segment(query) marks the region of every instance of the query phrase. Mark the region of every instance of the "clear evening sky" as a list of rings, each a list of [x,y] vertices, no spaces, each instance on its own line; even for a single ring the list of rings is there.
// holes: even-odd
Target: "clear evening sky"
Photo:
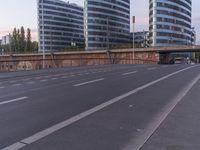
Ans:
[[[38,0],[0,0],[1,7],[0,8],[0,37],[3,35],[7,34],[12,31],[13,28],[16,27],[24,26],[25,28],[29,28],[28,27],[32,29],[32,35],[34,40],[37,40],[37,10],[36,1]],[[144,30],[148,30],[148,4],[149,0],[131,0],[131,15],[135,15],[136,17],[136,30],[140,31]],[[200,9],[199,11],[200,1],[198,0],[193,0],[193,17],[192,24],[195,28],[197,32],[198,38],[198,42],[200,45]],[[69,0],[71,3],[76,3],[83,6],[83,1],[85,0]],[[64,1],[68,1],[68,0],[64,0]]]

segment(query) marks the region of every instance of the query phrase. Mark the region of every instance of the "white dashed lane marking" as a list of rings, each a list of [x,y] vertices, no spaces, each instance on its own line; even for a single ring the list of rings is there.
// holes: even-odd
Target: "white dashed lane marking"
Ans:
[[[81,86],[83,86],[84,85],[93,83],[102,81],[103,80],[105,79],[103,78],[99,79],[98,79],[85,82],[73,85],[76,87]]]
[[[139,71],[131,71],[133,72],[128,72],[123,74],[121,74],[125,76],[126,75],[134,74],[138,72]]]
[[[162,66],[162,68],[167,68],[169,66]]]
[[[47,75],[49,76],[44,76],[44,78],[49,78],[51,76]]]
[[[21,84],[13,84],[12,86],[14,87],[23,85]]]
[[[23,79],[23,81],[29,81],[31,79]]]
[[[50,80],[57,80],[59,78],[53,78]]]
[[[189,69],[193,67],[187,67],[189,68],[182,69],[157,79],[139,87],[130,91],[119,96],[109,100],[99,105],[74,116],[70,118],[41,131],[30,136],[17,142],[2,149],[3,150],[14,150],[19,149],[31,144],[60,130],[76,122],[93,114],[120,101],[121,101],[126,98],[141,91],[162,81],[180,73]],[[151,129],[142,134],[138,134],[141,136],[137,138],[137,140],[133,145],[134,147],[128,149],[135,150],[141,148],[141,147],[155,131],[162,121],[167,117],[164,116],[165,114],[163,116],[156,118],[154,122],[151,124],[155,127],[153,129],[149,128],[146,128],[149,129]],[[96,82],[104,79],[98,79],[96,80],[85,82],[85,84],[90,83]],[[138,129],[138,132],[142,130],[140,129]],[[200,77],[199,75],[198,80]],[[180,95],[184,96],[183,94]],[[189,89],[188,87],[187,91]],[[195,82],[197,81],[196,79]],[[83,82],[82,85],[84,84]]]
[[[46,82],[48,80],[40,80],[40,82]]]
[[[151,67],[153,68],[149,68],[146,70],[155,70],[157,68],[155,67]]]
[[[9,81],[9,83],[16,83],[18,81]]]
[[[25,96],[26,97],[22,97],[14,99],[1,102],[0,101],[0,105],[2,105],[14,102],[21,101],[29,98]]]
[[[28,84],[35,84],[35,82],[33,81],[29,82],[26,83]]]

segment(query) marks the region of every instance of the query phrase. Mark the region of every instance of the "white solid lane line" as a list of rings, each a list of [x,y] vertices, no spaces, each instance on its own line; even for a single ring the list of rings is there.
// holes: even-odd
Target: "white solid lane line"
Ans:
[[[102,79],[98,79],[85,82],[73,85],[76,87],[81,86],[83,86],[84,85],[93,83],[98,82],[104,80],[104,78],[100,78]]]
[[[0,105],[2,105],[14,102],[21,101],[29,98],[25,96],[26,97],[22,97],[14,99],[1,102],[0,101]]]
[[[131,71],[133,72],[128,72],[123,74],[121,74],[125,76],[126,75],[134,74],[138,72],[139,71]]]
[[[142,148],[142,147],[153,134],[159,127],[162,123],[167,117],[170,113],[177,105],[188,93],[192,88],[200,79],[200,74],[198,74],[198,76],[193,79],[182,91],[178,93],[176,97],[172,99],[172,101],[167,104],[164,108],[162,108],[160,112],[156,114],[154,118],[152,118],[152,122],[151,122],[148,124],[147,124],[143,133],[143,134],[140,133],[135,135],[135,137],[134,141],[130,141],[131,144],[127,144],[127,147],[123,148],[123,150],[138,150]]]
[[[142,86],[135,89],[112,99],[95,107],[88,110],[77,115],[73,117],[48,128],[37,133],[33,135],[11,145],[2,149],[3,150],[16,150],[20,148],[24,147],[37,141],[45,137],[70,125],[97,112],[109,106],[126,98],[134,94],[151,86],[154,85],[159,82],[169,78],[182,72],[195,67],[189,67],[172,73],[162,77],[156,80],[150,82]],[[144,132],[145,136],[144,138],[142,134],[141,136],[143,137],[139,137],[139,143],[136,143],[136,144],[132,150],[138,150],[144,143],[149,136],[149,133],[152,133],[148,131],[147,130],[148,134]],[[195,79],[195,81],[193,83],[197,81]]]

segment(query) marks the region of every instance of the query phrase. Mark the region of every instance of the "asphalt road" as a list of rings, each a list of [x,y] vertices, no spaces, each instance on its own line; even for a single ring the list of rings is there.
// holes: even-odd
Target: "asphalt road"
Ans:
[[[198,117],[200,114],[199,108],[200,104],[199,99],[200,95],[199,91],[200,65],[107,65],[103,66],[92,66],[45,70],[8,73],[0,73],[0,149],[7,150],[14,150],[18,149],[31,150],[141,150],[196,150],[200,148],[200,142],[199,138],[200,132],[198,128],[200,124],[200,120]],[[189,145],[186,143],[190,139]]]

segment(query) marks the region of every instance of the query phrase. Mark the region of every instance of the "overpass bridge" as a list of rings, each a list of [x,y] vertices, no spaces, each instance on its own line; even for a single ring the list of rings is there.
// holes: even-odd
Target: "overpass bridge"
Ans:
[[[187,53],[200,52],[200,45],[193,45],[191,46],[177,46],[171,47],[173,46],[167,47],[155,47],[145,48],[141,48],[118,50],[111,50],[112,53],[121,52],[132,52],[133,58],[134,60],[138,60],[138,58],[143,60],[151,58],[150,59],[154,60],[152,61],[157,61],[157,63],[165,64],[170,62],[173,58],[171,54],[174,53]]]
[[[182,52],[200,52],[200,45],[195,45],[197,46],[182,46],[166,47],[159,47],[143,48],[136,48],[135,51],[138,52],[142,51],[151,52],[163,53],[167,53]]]
[[[146,51],[148,53],[153,52],[158,54],[159,56],[159,63],[170,63],[174,58],[175,57],[170,54],[177,53],[175,54],[180,53],[189,53],[200,52],[200,45],[195,45],[197,46],[183,46],[167,47],[159,47],[145,48],[135,49],[135,52],[142,52]]]

